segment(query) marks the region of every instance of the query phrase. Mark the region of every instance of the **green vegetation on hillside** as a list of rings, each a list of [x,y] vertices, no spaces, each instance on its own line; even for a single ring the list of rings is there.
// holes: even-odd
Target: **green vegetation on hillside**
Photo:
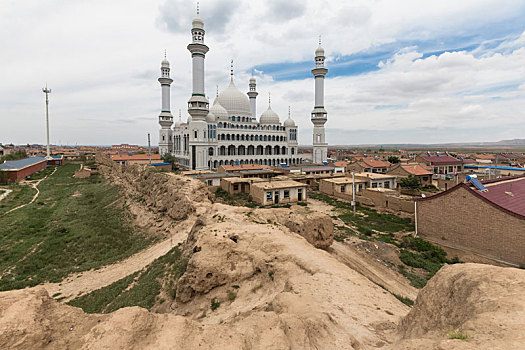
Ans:
[[[68,304],[73,306],[80,307],[87,313],[109,313],[124,307],[133,306],[138,306],[150,309],[154,306],[156,302],[161,302],[158,297],[163,287],[171,298],[175,299],[175,291],[174,282],[185,272],[187,264],[187,259],[183,258],[179,247],[174,247],[168,253],[154,261],[143,270],[128,276],[112,284],[72,300]]]
[[[72,177],[78,165],[69,164],[58,167],[54,174],[41,182],[39,186],[40,194],[34,203],[5,215],[7,210],[18,205],[29,202],[35,191],[27,186],[15,185],[11,187],[17,190],[0,203],[0,281],[0,290],[18,289],[39,284],[46,281],[59,282],[69,274],[96,268],[124,259],[149,245],[152,239],[132,228],[131,217],[126,208],[120,187],[108,184],[101,176],[97,175],[84,179],[76,179]]]
[[[343,221],[345,226],[335,226],[335,240],[340,242],[353,235],[365,240],[380,241],[400,248],[399,258],[403,264],[397,267],[400,273],[408,279],[415,288],[423,288],[429,279],[446,263],[451,264],[460,262],[457,258],[449,260],[444,250],[420,238],[415,238],[410,235],[401,236],[400,233],[410,232],[414,230],[414,226],[409,218],[402,218],[389,214],[382,214],[372,209],[360,206],[356,206],[356,215],[353,214],[353,209],[350,203],[344,202],[324,194],[316,193],[311,193],[310,197],[327,203],[335,207],[336,215],[331,218],[337,218]]]
[[[24,158],[27,158],[28,156],[25,150],[17,150],[17,151],[10,153],[1,157],[0,158],[0,163],[2,163],[5,161],[12,160],[16,160]]]

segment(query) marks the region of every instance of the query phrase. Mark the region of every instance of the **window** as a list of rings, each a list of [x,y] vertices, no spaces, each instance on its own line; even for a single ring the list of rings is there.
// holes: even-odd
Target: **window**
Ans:
[[[384,184],[384,188],[389,189],[390,187],[390,181],[386,181]]]
[[[361,185],[360,183],[358,186],[358,191],[362,191],[363,187],[362,183]]]
[[[236,191],[240,190],[239,189],[239,185],[238,184],[234,184],[233,186],[233,190]]]
[[[289,190],[284,190],[283,198],[288,198],[290,197],[289,192]]]
[[[163,142],[165,140],[165,136],[163,134],[162,138]]]
[[[448,168],[448,172],[451,173],[453,172],[453,166],[449,166]]]
[[[425,175],[422,179],[424,180],[422,181],[427,181],[428,179],[427,175],[426,177]]]
[[[198,133],[195,129],[194,134],[194,138],[197,139],[198,137]]]
[[[340,188],[341,192],[344,193],[345,191],[346,186],[344,185],[343,184]]]
[[[461,166],[457,166],[457,172],[461,172]]]
[[[272,192],[266,192],[266,201],[272,201]]]
[[[372,188],[377,188],[378,186],[379,185],[375,182],[374,181],[371,185]]]

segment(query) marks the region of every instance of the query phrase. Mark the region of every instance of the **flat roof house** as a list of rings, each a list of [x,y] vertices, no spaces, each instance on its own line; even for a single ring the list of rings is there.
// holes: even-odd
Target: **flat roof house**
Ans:
[[[112,160],[124,166],[135,164],[149,164],[150,158],[149,154],[117,154],[115,155],[111,155],[111,160]],[[151,154],[151,163],[158,163],[162,160],[160,154]]]
[[[290,180],[282,180],[284,181],[261,182],[251,184],[250,195],[253,201],[258,204],[263,206],[281,204],[301,202],[306,201],[306,193],[307,185],[302,183]]]
[[[387,174],[371,173],[366,173],[356,173],[355,176],[356,179],[363,179],[367,181],[367,188],[378,188],[391,189],[395,189],[397,185],[396,179],[396,175]]]
[[[0,164],[0,171],[7,172],[7,182],[14,182],[25,178],[47,167],[48,163],[45,156],[36,156],[38,157],[33,157],[10,161],[4,161],[4,163]]]
[[[352,200],[353,192],[352,188],[354,183],[352,177],[341,177],[337,178],[321,179],[319,185],[319,191],[325,194],[341,198],[348,200]],[[367,186],[367,179],[355,177],[356,194],[362,192]]]
[[[518,176],[511,178],[505,178],[480,182],[475,179],[465,183],[461,183],[444,192],[425,198],[417,198],[415,206],[416,234],[441,245],[472,252],[485,257],[501,261],[518,266],[525,265],[525,176]]]

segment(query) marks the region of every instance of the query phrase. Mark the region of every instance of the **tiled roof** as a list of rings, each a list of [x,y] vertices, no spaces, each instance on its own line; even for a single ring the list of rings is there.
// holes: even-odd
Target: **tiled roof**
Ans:
[[[456,164],[458,165],[463,163],[462,160],[453,157],[449,155],[443,154],[439,155],[435,154],[431,154],[429,155],[426,153],[422,153],[424,154],[420,154],[420,157],[424,159],[424,160],[432,163],[432,165],[447,164],[452,164],[452,165]]]
[[[349,163],[345,161],[337,161],[332,164],[332,165],[336,167],[344,167]]]
[[[475,155],[476,160],[477,159],[490,160],[494,160],[495,158],[495,156],[490,154],[479,154]]]
[[[402,168],[409,173],[415,176],[430,175],[432,175],[432,172],[429,171],[420,165],[419,164],[415,164],[413,165],[401,165]]]
[[[385,161],[377,160],[369,158],[363,158],[360,162],[366,164],[366,168],[370,167],[377,168],[384,168],[390,166],[390,163]]]
[[[471,186],[471,189],[491,202],[510,211],[520,215],[525,216],[525,177],[522,177],[514,179],[484,184],[488,191],[482,192]]]
[[[135,154],[131,155],[125,154],[116,154],[118,155],[113,155],[112,154],[111,159],[115,161],[121,161],[138,160],[149,161],[149,155],[147,154]],[[151,154],[151,159],[154,160],[160,160],[161,158],[160,154]]]
[[[0,164],[0,170],[17,170],[22,169],[26,167],[46,161],[46,158],[43,156],[36,156],[38,157],[33,157],[27,158],[11,161],[5,161],[4,163]]]

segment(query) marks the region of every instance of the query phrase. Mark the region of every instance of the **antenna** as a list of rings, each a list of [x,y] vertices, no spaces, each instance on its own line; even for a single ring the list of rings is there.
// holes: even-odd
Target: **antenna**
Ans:
[[[319,35],[319,46],[321,46],[321,35]]]
[[[231,61],[231,68],[230,73],[233,78],[234,73],[233,68],[233,58]]]
[[[164,53],[164,58],[166,61],[167,55],[166,49],[165,48]]]
[[[220,86],[216,85],[216,97],[218,97],[219,91],[219,87]]]
[[[51,89],[48,89],[47,85],[47,81],[46,84],[45,88],[42,88],[42,91],[45,93],[46,97],[46,124],[47,138],[46,159],[49,160],[51,159],[50,152],[49,132],[49,114],[48,109],[49,101],[48,94],[51,93]]]
[[[199,1],[197,1],[197,16],[200,14]]]
[[[269,108],[271,105],[271,92],[269,92],[268,94]]]
[[[291,113],[290,108],[290,106],[288,106],[288,117],[290,118]]]

